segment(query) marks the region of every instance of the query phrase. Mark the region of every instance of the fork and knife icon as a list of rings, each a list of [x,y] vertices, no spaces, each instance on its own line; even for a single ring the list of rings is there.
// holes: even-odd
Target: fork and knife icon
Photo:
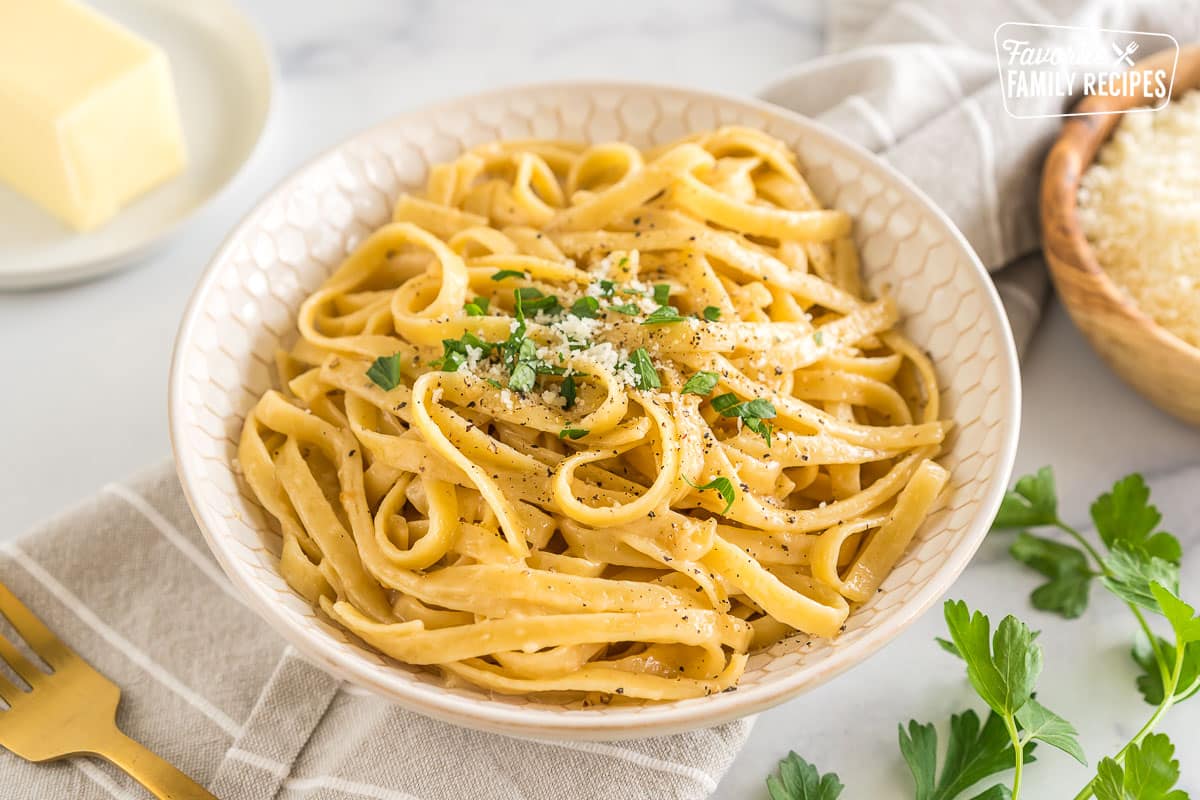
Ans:
[[[1131,56],[1138,51],[1139,46],[1136,41],[1132,41],[1122,50],[1120,46],[1115,42],[1110,43],[1112,48],[1117,57],[1115,62],[1119,64],[1123,63],[1131,67],[1135,65]]]

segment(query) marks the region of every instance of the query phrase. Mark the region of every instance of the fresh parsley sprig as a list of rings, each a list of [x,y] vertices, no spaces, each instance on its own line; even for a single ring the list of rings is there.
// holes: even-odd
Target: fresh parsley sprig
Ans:
[[[1174,704],[1200,693],[1200,615],[1180,594],[1178,564],[1183,554],[1175,537],[1158,529],[1162,516],[1149,502],[1149,490],[1138,474],[1121,479],[1091,506],[1099,547],[1060,519],[1053,473],[1047,468],[1021,478],[1005,498],[993,527],[1022,529],[1011,548],[1013,556],[1049,578],[1031,596],[1035,607],[1072,618],[1086,610],[1091,582],[1096,581],[1129,606],[1143,630],[1131,653],[1142,671],[1136,683],[1145,700],[1156,707],[1152,715],[1124,747],[1099,762],[1096,773],[1075,797],[1079,800],[1188,800],[1186,792],[1174,788],[1181,774],[1170,739],[1152,730]],[[1085,764],[1074,727],[1035,698],[1036,682],[1042,668],[1042,652],[1030,627],[1010,615],[1000,622],[993,635],[988,617],[957,600],[945,603],[945,617],[950,639],[937,639],[942,647],[965,661],[969,682],[991,710],[982,726],[972,710],[952,716],[946,753],[939,773],[936,728],[913,721],[899,730],[900,750],[914,778],[915,800],[1018,800],[1023,771],[1037,742],[1058,748]],[[1028,534],[1026,527],[1053,527],[1065,533],[1074,545]],[[1160,615],[1171,630],[1172,639],[1156,635],[1146,620],[1146,611]],[[1012,787],[999,782],[975,794],[977,784],[1012,768]],[[786,800],[808,794],[781,795]],[[815,775],[817,769],[801,761]]]
[[[1113,776],[1142,768],[1129,759],[1155,758],[1164,770],[1170,759],[1160,744],[1143,751],[1142,744],[1154,738],[1152,730],[1173,705],[1200,693],[1200,621],[1191,605],[1180,598],[1179,571],[1182,549],[1175,536],[1160,529],[1161,513],[1150,502],[1150,491],[1141,475],[1133,474],[1120,479],[1091,505],[1090,514],[1100,543],[1097,547],[1080,532],[1060,519],[1053,471],[1046,466],[1033,475],[1023,476],[1005,497],[993,529],[1048,527],[1064,532],[1076,545],[1069,545],[1021,531],[1009,550],[1014,557],[1051,579],[1034,590],[1031,600],[1034,607],[1069,618],[1079,617],[1087,607],[1090,584],[1097,578],[1103,587],[1126,604],[1141,630],[1131,654],[1141,671],[1136,683],[1144,699],[1156,707],[1150,718],[1115,756],[1104,760],[1098,773],[1075,797],[1079,800],[1100,794],[1106,779],[1112,792]],[[1172,629],[1173,642],[1154,633],[1145,612],[1163,615]],[[1177,793],[1166,794],[1173,781],[1162,792],[1138,797],[1174,797]]]

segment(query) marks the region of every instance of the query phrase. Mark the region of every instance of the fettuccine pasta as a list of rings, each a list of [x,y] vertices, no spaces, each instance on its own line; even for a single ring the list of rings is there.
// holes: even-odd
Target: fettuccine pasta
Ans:
[[[751,652],[789,636],[835,637],[854,607],[873,596],[937,501],[948,475],[934,460],[950,427],[939,415],[937,379],[927,355],[898,332],[895,304],[864,292],[848,215],[820,207],[783,143],[749,128],[724,128],[644,151],[623,143],[508,141],[485,144],[431,170],[423,194],[400,197],[391,221],[371,233],[299,310],[297,345],[277,356],[278,388],[264,394],[246,421],[239,446],[239,468],[258,501],[280,525],[282,575],[300,595],[363,642],[400,662],[437,669],[451,683],[583,704],[697,697],[735,687]]]

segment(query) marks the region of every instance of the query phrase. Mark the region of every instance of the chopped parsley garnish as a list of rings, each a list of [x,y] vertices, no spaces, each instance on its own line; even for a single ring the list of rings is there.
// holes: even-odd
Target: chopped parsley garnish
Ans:
[[[646,319],[641,322],[642,325],[655,325],[679,323],[684,321],[685,317],[681,316],[678,310],[671,306],[660,306],[648,315]]]
[[[453,372],[468,361],[468,347],[480,350],[484,356],[491,354],[496,345],[480,338],[473,333],[467,332],[459,340],[449,339],[443,339],[443,356],[429,363],[431,367],[442,371]]]
[[[490,378],[486,378],[485,381],[490,385],[498,389],[503,388],[502,384],[498,381],[494,379]]]
[[[611,298],[614,296],[615,284],[612,280],[603,279],[599,281],[602,296],[606,298]]]
[[[706,306],[702,312],[703,317],[706,321],[715,322],[719,320],[721,316],[721,310],[715,306]]]
[[[661,306],[667,305],[669,298],[671,286],[668,284],[655,284],[653,288],[653,300]]]
[[[772,446],[771,441],[772,426],[763,420],[774,418],[777,414],[776,410],[770,401],[760,398],[744,402],[740,402],[735,394],[727,393],[716,397],[711,402],[713,409],[723,416],[733,418],[740,418],[747,428],[763,437],[768,447]]]
[[[576,317],[590,319],[595,318],[598,314],[600,307],[599,301],[594,297],[588,296],[584,296],[575,301],[572,305],[569,313]]]
[[[564,400],[564,410],[569,410],[573,408],[576,402],[577,390],[574,375],[566,375],[563,380],[560,387],[560,393]]]
[[[525,278],[525,273],[521,271],[508,269],[504,269],[497,272],[491,276],[491,280],[499,282],[508,278]]]
[[[366,372],[367,377],[378,386],[386,391],[390,391],[400,384],[401,380],[400,367],[400,353],[389,356],[380,357],[375,360]]]
[[[464,309],[468,316],[483,316],[487,314],[490,302],[490,299],[485,297],[477,297],[472,300],[464,304]]]
[[[645,348],[640,347],[631,353],[631,362],[637,375],[636,388],[643,390],[657,389],[661,387],[661,381],[650,357]]]
[[[699,491],[714,490],[725,500],[726,505],[720,514],[724,515],[730,510],[736,498],[736,493],[732,483],[728,478],[719,476],[702,485],[699,485],[693,482],[685,476],[682,476],[687,483],[695,489]]]
[[[639,314],[641,310],[639,306],[633,303],[624,303],[620,304],[610,304],[607,309],[624,315],[633,316]]]
[[[704,396],[710,395],[719,382],[719,376],[716,372],[700,371],[693,375],[685,384],[682,390],[681,394],[694,394]]]
[[[561,313],[561,306],[557,297],[552,295],[546,295],[534,287],[523,287],[515,291],[515,295],[521,307],[523,313],[536,313],[541,312],[551,315]]]
[[[536,372],[532,366],[525,362],[520,362],[515,366],[510,375],[508,385],[511,389],[522,392],[528,391],[532,389],[536,378]]]
[[[550,304],[544,301],[552,301],[555,312],[561,308],[556,297],[548,297],[531,287],[514,290],[514,305],[517,324],[511,332],[507,340],[497,345],[504,366],[509,372],[508,388],[521,392],[532,390],[538,374],[561,374],[566,370],[545,363],[538,359],[536,342],[525,338],[527,330],[525,312],[532,306],[545,310]]]
[[[564,428],[559,433],[559,439],[567,438],[566,439],[576,440],[587,435],[590,431],[586,429],[570,428]]]

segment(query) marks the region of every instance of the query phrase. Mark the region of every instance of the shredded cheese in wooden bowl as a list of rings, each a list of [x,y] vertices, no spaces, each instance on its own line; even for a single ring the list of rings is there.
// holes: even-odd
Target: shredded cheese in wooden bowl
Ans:
[[[1078,194],[1080,222],[1099,263],[1117,285],[1157,324],[1194,347],[1200,347],[1200,91],[1191,91],[1156,112],[1127,114],[1081,180]]]

